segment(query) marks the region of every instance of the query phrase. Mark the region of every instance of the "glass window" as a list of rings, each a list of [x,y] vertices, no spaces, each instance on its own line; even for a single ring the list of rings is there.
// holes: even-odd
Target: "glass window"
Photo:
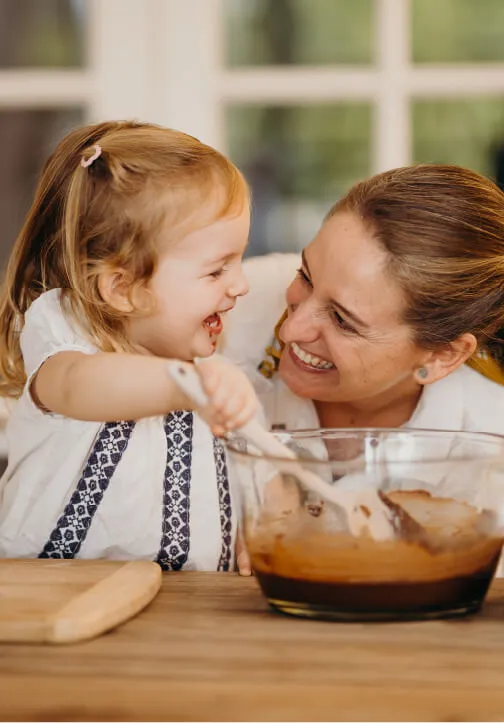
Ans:
[[[413,152],[415,162],[429,162],[452,163],[468,167],[489,176],[502,178],[504,169],[504,98],[475,99],[447,101],[435,99],[416,101],[413,105]]]
[[[254,65],[325,64],[370,64],[373,60],[373,0],[225,0],[227,30],[227,63],[232,66]]]
[[[296,251],[303,247],[317,231],[325,214],[341,195],[356,181],[370,174],[372,106],[367,103],[339,103],[323,105],[295,106],[230,106],[227,111],[228,152],[247,177],[253,192],[253,220],[248,254],[255,255],[276,251]]]
[[[83,111],[79,109],[50,109],[45,110],[0,110],[0,157],[2,161],[0,165],[0,217],[2,221],[2,231],[0,239],[0,268],[3,269],[13,243],[31,203],[34,190],[39,173],[48,156],[59,139],[74,126],[83,122]]]
[[[53,67],[76,67],[84,65],[85,0],[0,0],[0,68]]]
[[[492,62],[504,60],[504,2],[500,0],[413,0],[412,5],[413,49],[413,61],[417,63],[453,63]]]

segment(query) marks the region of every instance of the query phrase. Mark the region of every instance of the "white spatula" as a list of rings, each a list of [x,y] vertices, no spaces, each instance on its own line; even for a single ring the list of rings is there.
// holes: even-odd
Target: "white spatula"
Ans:
[[[359,491],[343,491],[328,483],[311,471],[303,467],[293,451],[287,447],[255,420],[250,420],[235,432],[258,448],[279,471],[294,475],[309,489],[315,492],[328,501],[341,507],[345,512],[349,528],[353,535],[358,536],[367,531],[376,541],[393,539],[396,535],[394,524],[394,513],[382,500],[376,490],[370,488]],[[198,408],[202,409],[210,403],[194,365],[183,362],[174,361],[167,363],[167,371],[171,377]]]

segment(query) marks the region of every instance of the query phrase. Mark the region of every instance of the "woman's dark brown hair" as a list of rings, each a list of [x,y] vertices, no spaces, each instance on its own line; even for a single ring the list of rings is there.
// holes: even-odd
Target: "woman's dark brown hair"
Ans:
[[[469,332],[475,335],[480,349],[486,349],[495,360],[504,366],[504,194],[493,182],[473,171],[461,167],[432,164],[404,167],[379,174],[354,186],[330,211],[326,219],[343,210],[357,214],[386,250],[389,256],[388,271],[400,283],[407,301],[404,320],[413,330],[415,343],[428,350],[438,348]]]

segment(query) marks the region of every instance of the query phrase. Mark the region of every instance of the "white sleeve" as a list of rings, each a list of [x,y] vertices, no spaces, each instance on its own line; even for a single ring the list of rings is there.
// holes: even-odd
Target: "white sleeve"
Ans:
[[[63,311],[60,301],[60,289],[54,289],[43,294],[33,302],[25,315],[25,323],[20,335],[20,344],[28,383],[44,362],[50,357],[62,351],[77,351],[88,354],[96,353],[97,349],[84,335]]]
[[[300,256],[296,254],[286,254],[277,253],[247,259],[242,266],[250,286],[249,293],[237,300],[236,307],[226,316],[220,351],[224,356],[241,366],[256,368],[264,357],[264,350],[273,341],[274,327],[286,308],[285,295],[286,289],[293,279],[300,264]]]

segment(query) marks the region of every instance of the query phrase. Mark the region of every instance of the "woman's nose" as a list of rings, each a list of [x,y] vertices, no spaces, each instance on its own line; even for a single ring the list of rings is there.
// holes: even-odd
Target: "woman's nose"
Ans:
[[[302,303],[289,305],[289,314],[286,320],[281,327],[280,335],[282,340],[287,343],[294,342],[310,342],[316,340],[319,334],[315,311],[312,305],[308,301]]]

